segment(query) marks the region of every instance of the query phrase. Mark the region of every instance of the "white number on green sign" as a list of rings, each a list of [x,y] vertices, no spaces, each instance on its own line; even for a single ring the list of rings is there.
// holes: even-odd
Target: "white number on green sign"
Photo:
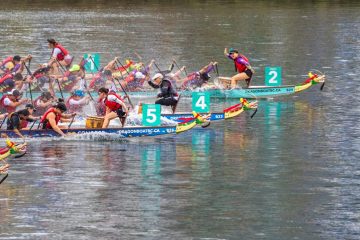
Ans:
[[[209,93],[205,92],[193,92],[192,95],[192,107],[193,111],[201,113],[209,112],[210,110],[210,97]]]
[[[142,124],[145,126],[157,126],[161,124],[161,109],[160,105],[156,104],[144,104],[142,108],[142,114],[143,112],[142,119]]]
[[[281,75],[282,68],[280,67],[265,67],[265,85],[268,86],[278,86],[282,84],[282,73]]]

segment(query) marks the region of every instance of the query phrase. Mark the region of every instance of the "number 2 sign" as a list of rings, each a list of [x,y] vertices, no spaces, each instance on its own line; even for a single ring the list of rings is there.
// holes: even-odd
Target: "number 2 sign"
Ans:
[[[282,68],[280,67],[265,67],[265,85],[268,86],[278,86],[282,85]]]

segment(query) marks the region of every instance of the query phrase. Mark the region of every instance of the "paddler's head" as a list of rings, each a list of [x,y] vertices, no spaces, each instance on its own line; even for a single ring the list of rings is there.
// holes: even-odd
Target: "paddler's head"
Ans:
[[[29,112],[31,116],[35,111],[36,113],[36,110],[32,104],[26,104],[25,109],[27,109]]]
[[[75,90],[72,95],[74,95],[72,96],[76,99],[80,99],[85,96],[85,95],[84,91],[83,91],[79,89],[77,90]]]
[[[43,102],[47,102],[53,99],[53,97],[50,92],[46,92],[48,91],[44,92],[41,94],[41,99]]]
[[[17,112],[17,113],[21,120],[26,120],[30,114],[30,112],[26,109],[24,109]]]
[[[13,57],[13,62],[16,64],[20,63],[21,59],[21,57],[17,55]]]
[[[159,73],[156,73],[152,78],[153,83],[157,85],[160,85],[164,77],[163,74]]]
[[[59,102],[54,106],[54,110],[59,114],[66,112],[67,110],[66,106],[64,102]]]
[[[104,70],[103,74],[104,74],[105,77],[109,80],[113,79],[112,78],[112,72],[109,70]]]
[[[47,39],[48,44],[49,48],[53,49],[54,48],[55,48],[56,43],[55,39]]]
[[[237,58],[239,53],[237,49],[231,48],[229,50],[229,55],[232,59],[236,59]]]
[[[109,89],[108,89],[104,87],[103,87],[99,89],[98,92],[99,98],[102,99],[106,98],[109,92]]]
[[[16,101],[21,98],[21,93],[16,89],[12,89],[11,91],[7,93],[8,96],[10,100],[15,101]]]

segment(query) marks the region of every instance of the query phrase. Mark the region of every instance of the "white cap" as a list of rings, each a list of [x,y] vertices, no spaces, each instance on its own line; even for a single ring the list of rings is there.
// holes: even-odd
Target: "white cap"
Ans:
[[[141,72],[136,72],[135,74],[135,78],[140,79],[145,78],[145,75]]]
[[[158,78],[164,79],[162,78],[164,77],[163,74],[159,73],[156,73],[152,78],[153,81]]]

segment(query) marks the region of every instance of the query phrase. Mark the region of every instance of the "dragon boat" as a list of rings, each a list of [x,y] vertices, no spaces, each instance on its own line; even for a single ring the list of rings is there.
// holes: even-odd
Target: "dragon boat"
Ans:
[[[245,111],[253,110],[254,111],[251,116],[251,118],[256,114],[257,110],[257,102],[250,102],[243,98],[240,98],[240,103],[236,104],[225,109],[221,112],[208,113],[204,113],[204,114],[203,118],[205,118],[210,121],[219,121],[236,117]],[[191,113],[176,113],[174,114],[162,114],[161,116],[173,121],[181,122],[185,122],[193,118],[193,114]]]
[[[27,144],[25,143],[20,144],[16,144],[8,139],[6,141],[6,147],[0,148],[0,162],[4,163],[0,165],[0,176],[4,175],[0,180],[0,184],[5,181],[5,180],[8,176],[8,171],[10,166],[7,162],[7,159],[11,157],[18,158],[23,156],[26,154],[26,150]]]
[[[325,83],[325,76],[316,74],[309,73],[309,78],[303,82],[297,85],[266,86],[251,86],[247,88],[225,89],[221,89],[214,85],[210,86],[209,88],[189,90],[182,90],[178,92],[183,97],[191,97],[193,92],[205,92],[209,93],[211,98],[246,98],[250,99],[263,98],[267,98],[283,96],[295,94],[304,91],[317,84],[322,83],[320,90],[324,89],[323,88]],[[137,92],[128,92],[128,95],[134,97],[155,97],[156,93],[153,91],[139,91]],[[229,80],[230,78],[221,77],[224,79]]]
[[[193,118],[189,121],[181,123],[176,124],[171,126],[160,126],[148,127],[144,126],[138,127],[127,127],[119,128],[121,127],[109,128],[101,128],[101,124],[97,124],[90,127],[80,128],[63,129],[64,133],[69,135],[94,134],[114,134],[120,138],[138,137],[151,136],[156,136],[170,134],[176,134],[184,132],[189,130],[196,126],[197,124],[201,124],[207,121],[199,114],[193,112]],[[59,137],[60,135],[52,129],[33,129],[31,130],[19,130],[25,137],[39,138],[50,137]],[[12,138],[16,138],[20,137],[13,131],[9,130],[1,130],[0,133],[5,134]]]

